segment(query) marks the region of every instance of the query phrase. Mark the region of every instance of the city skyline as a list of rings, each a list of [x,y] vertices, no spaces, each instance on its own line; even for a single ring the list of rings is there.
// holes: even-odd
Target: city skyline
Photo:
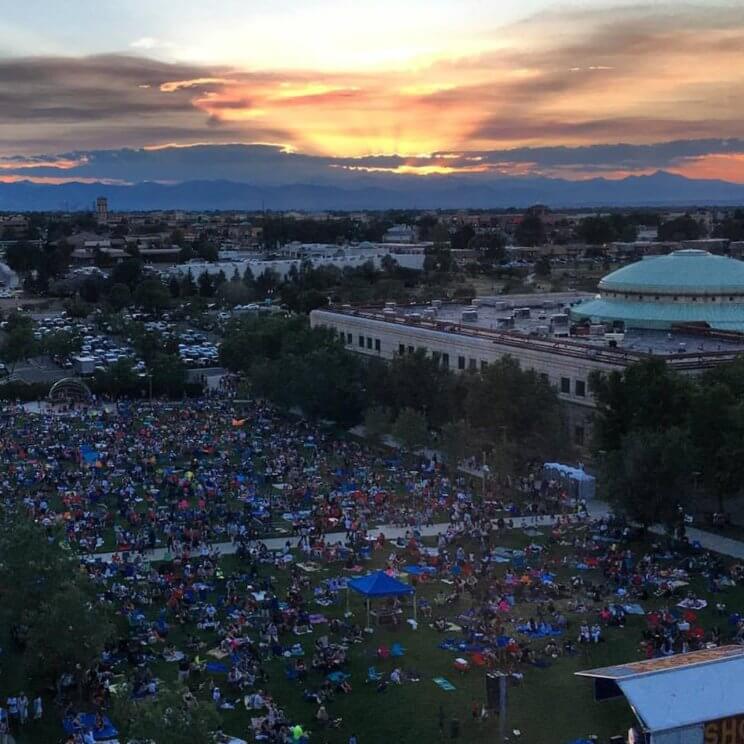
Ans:
[[[126,12],[112,4],[73,1],[57,8],[36,0],[9,9],[0,37],[0,97],[0,180],[55,183],[76,180],[128,183],[146,179],[168,182],[200,177],[202,158],[181,150],[164,159],[149,155],[161,149],[197,145],[262,144],[269,148],[249,148],[239,179],[249,181],[260,166],[256,153],[290,154],[298,175],[310,166],[316,180],[333,169],[350,174],[506,176],[547,176],[574,180],[598,176],[614,179],[664,170],[690,178],[744,182],[743,83],[744,17],[732,2],[676,5],[668,2],[506,2],[490,5],[481,2],[383,3],[351,9],[337,3],[221,3],[207,11],[195,2],[127,3]]]

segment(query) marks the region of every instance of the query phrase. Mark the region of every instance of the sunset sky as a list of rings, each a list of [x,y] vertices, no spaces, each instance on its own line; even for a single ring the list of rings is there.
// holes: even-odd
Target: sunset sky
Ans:
[[[744,182],[744,17],[740,2],[593,1],[507,0],[378,0],[374,3],[217,0],[209,3],[186,0],[64,0],[29,0],[4,6],[0,36],[0,180],[175,180],[220,175],[219,164],[229,165],[229,177],[249,181],[259,170],[272,171],[277,162],[290,171],[405,174],[540,175],[577,179],[600,175],[613,178],[663,169],[688,176]],[[185,146],[239,144],[272,146],[236,150]]]

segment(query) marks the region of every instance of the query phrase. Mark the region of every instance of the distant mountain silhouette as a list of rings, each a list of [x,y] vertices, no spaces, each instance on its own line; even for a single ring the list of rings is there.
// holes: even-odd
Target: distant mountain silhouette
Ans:
[[[128,185],[71,182],[59,185],[39,184],[26,181],[0,184],[0,211],[51,210],[71,211],[91,208],[96,196],[107,195],[111,210],[144,210],[167,209],[200,210],[373,210],[397,208],[517,208],[539,203],[555,207],[731,205],[744,203],[744,185],[717,180],[695,180],[663,171],[649,175],[628,177],[620,180],[596,179],[577,181],[537,177],[502,177],[472,179],[462,176],[412,176],[393,180],[368,178],[358,185],[339,186],[308,183],[269,186],[221,180],[205,181],[187,181],[175,184],[145,182]]]

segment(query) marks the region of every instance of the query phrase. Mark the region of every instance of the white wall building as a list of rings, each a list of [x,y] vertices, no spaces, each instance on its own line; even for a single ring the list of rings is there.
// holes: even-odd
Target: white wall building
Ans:
[[[592,328],[592,335],[569,337],[567,305],[580,299],[577,295],[532,295],[480,299],[480,304],[471,306],[439,303],[428,306],[395,307],[391,302],[384,308],[364,308],[338,307],[312,310],[311,325],[333,328],[338,332],[349,350],[388,360],[420,350],[439,360],[442,365],[456,372],[483,369],[505,355],[515,358],[523,368],[534,370],[554,387],[560,400],[565,403],[571,436],[578,445],[585,443],[594,405],[589,388],[589,375],[594,370],[605,372],[618,371],[651,355],[663,357],[671,367],[683,372],[696,372],[714,364],[731,360],[744,351],[744,340],[724,340],[655,331],[636,330],[615,334],[602,327]]]
[[[218,274],[221,270],[229,280],[237,270],[241,278],[248,267],[256,278],[268,270],[276,272],[283,279],[294,265],[299,270],[303,261],[308,262],[314,267],[325,266],[335,266],[341,269],[348,268],[360,268],[368,261],[372,261],[375,268],[380,269],[384,256],[391,255],[401,267],[416,270],[423,270],[424,253],[405,253],[375,252],[373,255],[368,253],[337,256],[306,256],[302,259],[281,259],[273,260],[247,259],[230,261],[206,262],[191,262],[174,266],[164,271],[166,275],[185,275],[190,271],[195,279],[203,273]]]

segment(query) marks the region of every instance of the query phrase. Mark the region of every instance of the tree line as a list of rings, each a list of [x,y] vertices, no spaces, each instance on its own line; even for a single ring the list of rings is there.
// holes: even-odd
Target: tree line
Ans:
[[[451,464],[486,452],[504,473],[535,458],[567,455],[571,449],[563,429],[560,405],[554,390],[532,370],[523,370],[515,359],[507,356],[482,370],[456,374],[422,350],[386,361],[350,353],[333,330],[311,327],[305,317],[296,316],[288,318],[250,317],[230,322],[221,349],[221,361],[227,368],[244,375],[251,393],[269,399],[286,410],[297,410],[310,417],[330,420],[345,426],[364,424],[370,438],[380,441],[389,433],[408,451],[428,445],[440,450]]]
[[[593,447],[601,471],[600,486],[613,505],[644,525],[661,522],[671,526],[679,521],[680,514],[704,496],[709,498],[720,513],[725,510],[727,501],[740,495],[744,484],[744,358],[705,371],[700,377],[683,376],[669,370],[663,360],[648,360],[629,367],[624,372],[592,373],[589,384],[597,404],[593,433]]]

